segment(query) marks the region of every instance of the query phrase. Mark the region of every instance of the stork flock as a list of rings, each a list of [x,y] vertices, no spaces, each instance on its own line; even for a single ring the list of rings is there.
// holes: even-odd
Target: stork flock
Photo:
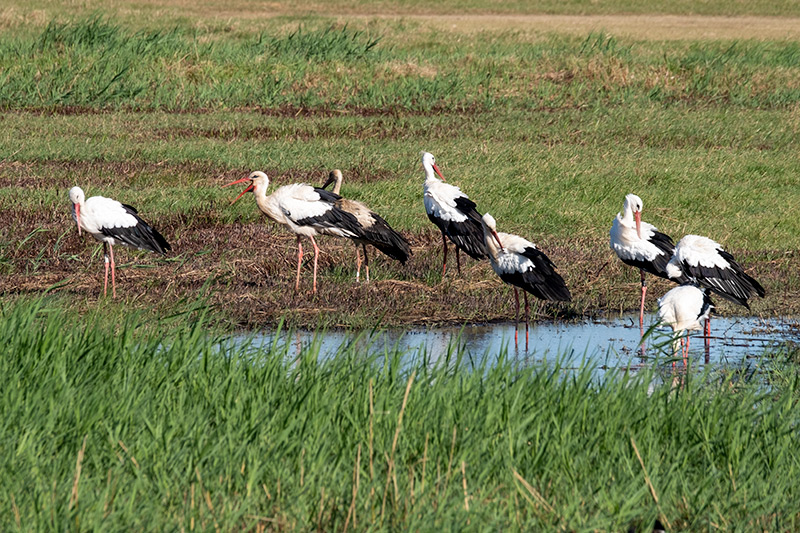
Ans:
[[[686,235],[675,246],[669,237],[641,219],[642,199],[629,193],[610,230],[610,246],[623,262],[640,270],[641,284],[640,329],[644,335],[644,304],[647,287],[645,272],[679,283],[658,300],[660,321],[670,326],[676,334],[706,327],[706,338],[710,332],[711,292],[750,309],[748,301],[753,295],[764,296],[764,289],[716,242],[706,237]],[[520,304],[519,289],[523,290],[527,346],[529,326],[528,294],[549,302],[570,302],[571,294],[552,261],[533,243],[517,235],[499,232],[494,217],[487,212],[481,215],[475,203],[455,185],[447,183],[431,153],[422,152],[421,161],[424,172],[423,201],[428,218],[439,228],[442,236],[442,276],[447,272],[448,239],[455,247],[457,271],[461,273],[460,251],[477,260],[488,258],[495,273],[515,290],[515,342],[518,338]],[[316,293],[319,249],[315,237],[325,235],[347,238],[354,243],[356,252],[356,281],[361,280],[361,250],[364,256],[365,278],[369,281],[368,245],[372,245],[387,256],[404,264],[412,254],[409,242],[379,215],[360,202],[340,196],[342,173],[333,169],[322,188],[300,183],[281,186],[268,195],[269,179],[265,172],[256,171],[223,187],[246,183],[246,187],[231,203],[252,192],[258,207],[268,218],[284,226],[297,236],[297,264],[295,291],[299,290],[303,255],[302,236],[308,237],[314,250],[312,291]],[[80,186],[68,191],[79,235],[84,231],[103,243],[105,265],[104,292],[107,296],[109,266],[112,279],[112,295],[116,296],[113,245],[118,244],[163,254],[171,249],[165,238],[141,218],[133,207],[102,196],[86,198]],[[684,353],[689,353],[687,336]],[[333,183],[333,191],[325,189]]]

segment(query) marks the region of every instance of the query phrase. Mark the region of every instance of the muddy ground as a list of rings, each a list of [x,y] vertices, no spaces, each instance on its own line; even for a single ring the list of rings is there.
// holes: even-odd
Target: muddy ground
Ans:
[[[441,240],[433,225],[431,231],[409,236],[414,254],[405,267],[370,248],[372,281],[355,283],[355,247],[348,241],[327,236],[319,239],[321,251],[317,295],[311,292],[313,251],[308,240],[303,240],[305,254],[300,291],[295,293],[296,240],[293,235],[268,221],[225,224],[217,221],[212,209],[205,218],[176,217],[158,225],[174,248],[166,257],[117,246],[118,301],[132,309],[152,310],[165,316],[202,297],[212,304],[218,318],[236,328],[272,327],[283,319],[296,326],[395,326],[514,320],[513,291],[496,277],[487,261],[478,262],[462,255],[462,274],[458,275],[451,248],[446,278],[441,278]],[[78,237],[74,223],[64,211],[19,216],[14,226],[0,227],[0,285],[3,296],[42,294],[46,290],[69,296],[78,308],[102,305],[103,263],[100,245],[86,235]],[[532,302],[533,315],[541,319],[573,319],[638,310],[639,272],[622,264],[611,252],[605,239],[556,240],[531,236],[549,256],[565,279],[573,295],[572,303],[552,305]],[[799,256],[796,252],[765,251],[747,252],[732,250],[744,267],[766,287],[767,297],[753,302],[751,311],[718,300],[719,311],[724,314],[795,315],[800,312]],[[650,277],[648,310],[656,310],[656,298],[670,288],[671,283]],[[29,237],[22,242],[11,234]]]

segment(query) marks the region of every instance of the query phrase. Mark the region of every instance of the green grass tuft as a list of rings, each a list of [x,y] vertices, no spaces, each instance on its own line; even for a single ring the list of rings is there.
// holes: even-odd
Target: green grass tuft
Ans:
[[[382,530],[481,525],[493,529],[623,530],[632,525],[652,524],[657,517],[679,530],[705,529],[712,524],[736,523],[748,528],[794,529],[800,520],[795,503],[800,495],[800,466],[796,458],[797,380],[777,380],[767,389],[762,381],[709,375],[670,376],[653,370],[595,378],[588,366],[573,372],[554,366],[526,365],[502,356],[494,367],[475,366],[457,350],[440,362],[390,351],[377,358],[345,346],[334,356],[322,357],[314,343],[292,359],[282,341],[259,351],[208,333],[202,313],[154,326],[130,315],[113,327],[94,316],[80,321],[45,299],[4,304],[0,324],[0,411],[4,413],[0,437],[0,489],[14,510],[0,515],[3,530],[79,527],[83,529],[250,529],[262,524],[269,529]]]

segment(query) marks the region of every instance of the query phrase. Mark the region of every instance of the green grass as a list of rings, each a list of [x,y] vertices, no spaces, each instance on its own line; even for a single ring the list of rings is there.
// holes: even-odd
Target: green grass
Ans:
[[[795,41],[645,42],[621,39],[600,31],[581,36],[557,34],[531,40],[514,31],[490,32],[469,42],[411,23],[390,21],[360,30],[322,20],[298,23],[288,32],[285,23],[275,23],[261,31],[240,31],[230,35],[215,29],[202,30],[178,27],[132,30],[100,15],[63,22],[52,21],[40,32],[0,32],[0,109],[81,109],[190,110],[252,108],[291,113],[303,111],[395,114],[482,111],[510,108],[524,110],[606,107],[648,102],[761,109],[793,107],[800,99],[797,77],[800,49]],[[407,39],[414,28],[422,35]]]
[[[422,173],[419,167],[419,150],[433,150],[446,177],[466,191],[482,211],[491,211],[504,231],[518,232],[533,240],[580,238],[602,243],[626,193],[637,192],[645,201],[645,219],[677,239],[688,232],[709,235],[731,249],[790,251],[800,247],[800,222],[792,214],[799,210],[796,120],[791,112],[703,109],[664,109],[651,105],[586,111],[566,110],[554,115],[499,112],[462,116],[406,117],[389,121],[382,117],[311,117],[303,119],[255,116],[248,113],[172,114],[108,114],[75,116],[11,114],[5,116],[0,155],[22,163],[4,166],[5,182],[0,189],[2,209],[41,212],[45,220],[67,219],[66,189],[78,183],[90,194],[108,195],[136,205],[153,220],[181,216],[186,222],[174,228],[184,232],[196,217],[225,224],[262,219],[249,197],[231,207],[226,204],[236,193],[219,187],[256,169],[264,169],[278,186],[300,180],[320,185],[330,168],[341,167],[345,176],[344,195],[364,201],[402,231],[417,233],[434,229],[425,216],[421,201]],[[492,138],[491,148],[482,144]]]
[[[280,343],[257,352],[210,335],[200,311],[157,323],[130,314],[113,328],[97,314],[78,320],[55,299],[4,303],[0,323],[0,413],[0,493],[7,509],[0,516],[2,530],[80,529],[84,530],[177,529],[344,530],[394,531],[411,529],[624,530],[631,525],[650,524],[658,517],[675,530],[738,529],[795,529],[800,519],[795,503],[800,496],[797,453],[797,372],[792,367],[749,380],[737,371],[728,377],[690,374],[675,381],[655,370],[592,377],[590,368],[566,372],[555,366],[522,365],[504,356],[493,368],[473,367],[457,353],[435,365],[422,358],[402,365],[400,352],[376,359],[347,348],[323,359],[313,345],[293,361]]]

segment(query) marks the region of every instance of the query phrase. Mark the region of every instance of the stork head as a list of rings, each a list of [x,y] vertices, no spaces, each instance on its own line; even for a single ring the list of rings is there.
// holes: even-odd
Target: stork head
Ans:
[[[339,169],[335,169],[329,172],[327,181],[323,184],[321,188],[326,189],[331,183],[335,184],[333,191],[334,193],[338,194],[340,189],[343,177],[341,172]]]
[[[641,239],[641,212],[643,205],[641,198],[634,194],[626,195],[623,208],[626,213],[630,210],[633,214],[636,224],[637,234]]]
[[[79,234],[79,236],[81,235],[80,212],[81,205],[83,205],[85,201],[85,195],[83,190],[80,187],[76,186],[69,190],[69,196],[71,201],[73,205],[73,218],[76,222]]]
[[[426,178],[433,177],[433,172],[439,175],[442,181],[446,181],[435,162],[435,158],[432,153],[426,152],[421,152],[421,157],[423,168],[426,174]]]
[[[485,213],[482,218],[482,222],[484,227],[484,231],[493,237],[497,243],[501,251],[503,251],[503,246],[501,242],[498,234],[496,230],[496,221],[489,213]]]
[[[222,187],[226,187],[241,183],[249,182],[248,186],[230,203],[232,204],[239,200],[246,193],[251,191],[255,192],[256,188],[266,189],[269,183],[268,177],[264,172],[258,171],[253,171],[247,178],[243,178],[227,184]]]

